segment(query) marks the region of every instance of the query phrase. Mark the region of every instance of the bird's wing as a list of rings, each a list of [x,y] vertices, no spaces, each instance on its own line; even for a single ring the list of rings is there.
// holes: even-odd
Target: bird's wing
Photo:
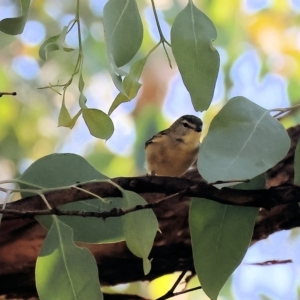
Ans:
[[[164,130],[154,135],[151,139],[147,140],[145,144],[145,149],[149,144],[153,143],[167,134],[168,130],[167,128],[166,130]]]

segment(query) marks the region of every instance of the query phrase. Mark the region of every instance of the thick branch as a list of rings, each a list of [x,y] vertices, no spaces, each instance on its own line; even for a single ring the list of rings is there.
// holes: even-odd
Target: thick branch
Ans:
[[[219,189],[211,185],[204,182],[198,182],[188,179],[180,178],[156,177],[144,176],[146,177],[120,178],[111,179],[116,183],[126,190],[130,190],[140,194],[153,192],[158,193],[163,193],[167,195],[174,194],[180,197],[196,197],[209,199],[220,203],[240,206],[261,207],[269,210],[273,207],[286,204],[297,203],[300,198],[300,187],[292,184],[285,184],[267,189],[255,190],[241,190],[226,188]],[[6,209],[0,212],[5,213],[4,220],[11,218],[17,218],[18,212],[12,210],[20,210],[19,217],[23,218],[32,216],[35,214],[55,214],[62,215],[62,211],[45,211],[46,207],[38,194],[18,201],[7,204]],[[91,199],[92,195],[77,189],[72,188],[48,192],[45,195],[50,205],[54,208],[67,203]],[[80,188],[102,197],[121,197],[120,191],[112,185],[106,182],[91,182],[83,185],[79,185]],[[124,215],[124,211],[120,210],[112,210],[111,212],[99,213],[83,213],[74,215],[101,217],[105,218]],[[158,206],[161,200],[156,200],[143,208],[151,208]],[[135,210],[143,209],[140,205]],[[71,215],[72,213],[65,212],[66,215]],[[38,213],[39,209],[43,212]]]

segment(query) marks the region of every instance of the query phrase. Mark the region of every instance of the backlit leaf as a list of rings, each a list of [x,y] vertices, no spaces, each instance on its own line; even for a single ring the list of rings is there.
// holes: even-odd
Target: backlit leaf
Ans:
[[[91,134],[96,137],[101,139],[105,139],[106,140],[110,138],[113,133],[114,129],[114,126],[112,121],[109,116],[100,110],[96,109],[83,109],[82,112],[84,120],[88,127]]]

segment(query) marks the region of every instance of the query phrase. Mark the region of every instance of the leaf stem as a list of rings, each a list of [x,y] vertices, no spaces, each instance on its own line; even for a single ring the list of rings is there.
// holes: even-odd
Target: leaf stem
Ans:
[[[158,17],[156,9],[154,0],[151,0],[152,7],[156,23],[160,37],[160,41],[159,44],[162,44],[168,60],[170,68],[172,68],[172,66],[170,58],[165,46],[166,43],[170,48],[171,46],[171,45],[165,38],[161,29],[161,28]]]
[[[272,117],[276,118],[286,112],[293,111],[291,110],[298,109],[300,106],[300,104],[298,104],[296,105],[291,107],[285,108],[278,108],[270,109],[269,112],[274,112],[278,111],[279,112]]]

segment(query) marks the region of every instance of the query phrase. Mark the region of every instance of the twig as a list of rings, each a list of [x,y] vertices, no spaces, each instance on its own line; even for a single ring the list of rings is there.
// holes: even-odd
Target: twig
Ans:
[[[0,97],[1,97],[5,95],[11,95],[14,96],[18,94],[15,92],[0,92]]]
[[[174,284],[168,292],[162,296],[156,299],[157,300],[164,300],[170,298],[174,296],[174,292],[176,288],[179,284],[185,275],[188,270],[186,269],[181,272],[181,273],[178,277]]]
[[[270,260],[263,262],[251,263],[247,263],[247,265],[264,266],[268,266],[272,265],[283,264],[291,263],[294,262],[290,259],[286,259],[288,260]]]
[[[223,184],[230,183],[247,183],[251,180],[248,179],[244,179],[246,180],[230,180],[224,181],[220,180],[210,183],[207,184],[211,185]]]

